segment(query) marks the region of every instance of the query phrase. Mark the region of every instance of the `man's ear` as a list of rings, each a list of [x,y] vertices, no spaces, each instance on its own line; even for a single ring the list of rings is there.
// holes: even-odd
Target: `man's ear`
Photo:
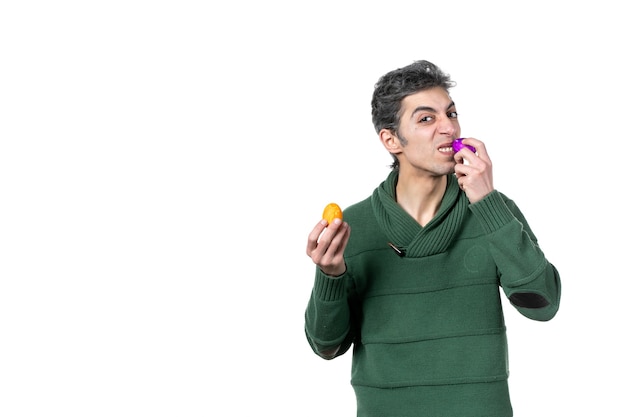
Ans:
[[[387,151],[393,154],[398,154],[402,152],[402,147],[399,138],[388,129],[382,129],[379,133],[379,138],[381,142]]]

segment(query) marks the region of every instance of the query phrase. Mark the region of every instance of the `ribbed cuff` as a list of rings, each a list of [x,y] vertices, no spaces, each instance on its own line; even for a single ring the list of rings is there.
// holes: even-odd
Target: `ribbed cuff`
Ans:
[[[494,232],[515,219],[513,214],[506,205],[499,192],[495,190],[479,201],[469,205],[469,209],[477,216],[487,234]]]
[[[318,268],[317,268],[314,285],[314,291],[316,298],[326,301],[333,301],[341,299],[345,296],[344,278],[345,274],[339,277],[331,277],[325,274]]]

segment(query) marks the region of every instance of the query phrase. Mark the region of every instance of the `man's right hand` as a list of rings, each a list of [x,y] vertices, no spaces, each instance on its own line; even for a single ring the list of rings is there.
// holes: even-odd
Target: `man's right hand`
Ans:
[[[350,235],[350,228],[347,223],[339,219],[335,219],[330,225],[326,220],[321,220],[313,229],[308,237],[306,253],[312,260],[326,275],[333,276],[341,276],[346,270],[344,259],[344,251]]]

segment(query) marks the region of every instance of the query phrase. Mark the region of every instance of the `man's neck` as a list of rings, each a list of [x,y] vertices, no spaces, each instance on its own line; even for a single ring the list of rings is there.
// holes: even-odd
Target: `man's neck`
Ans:
[[[399,205],[418,222],[421,226],[425,226],[436,214],[440,207],[446,189],[447,181],[447,176],[428,176],[402,175],[402,171],[400,171],[396,188],[396,200]]]

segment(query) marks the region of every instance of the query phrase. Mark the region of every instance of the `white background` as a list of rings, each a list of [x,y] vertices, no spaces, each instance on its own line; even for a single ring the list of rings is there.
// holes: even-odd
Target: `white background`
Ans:
[[[543,324],[520,317],[507,302],[504,306],[509,331],[511,392],[516,416],[623,415],[623,324],[624,260],[621,162],[624,118],[623,16],[617,2],[427,2],[255,1],[225,2],[128,0],[100,2],[58,1],[2,2],[0,17],[0,416],[354,416],[349,354],[330,362],[314,356],[303,335],[304,312],[313,281],[314,266],[305,254],[306,237],[330,200],[344,207],[367,197],[386,175],[391,158],[381,147],[371,124],[369,103],[374,84],[381,74],[419,59],[429,59],[451,74],[458,85],[453,90],[464,134],[485,141],[494,164],[495,187],[515,200],[525,214],[548,257],[561,271],[563,286],[562,308],[555,319]]]

